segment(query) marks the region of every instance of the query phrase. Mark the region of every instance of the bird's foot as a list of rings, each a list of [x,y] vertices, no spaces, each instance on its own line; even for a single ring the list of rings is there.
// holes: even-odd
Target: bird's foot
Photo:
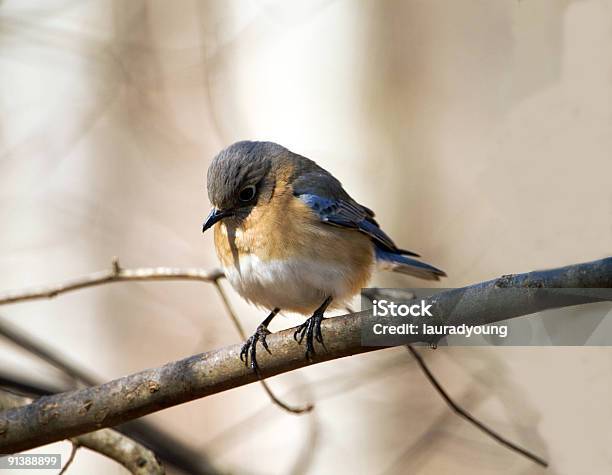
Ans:
[[[266,342],[266,338],[270,333],[266,326],[260,324],[253,335],[247,339],[240,352],[240,359],[244,362],[246,366],[249,366],[249,356],[250,358],[250,368],[257,373],[259,373],[259,366],[256,357],[256,350],[257,342],[259,341],[267,352],[271,353]]]
[[[296,329],[294,333],[294,338],[300,345],[305,337],[306,337],[306,359],[311,360],[315,353],[314,340],[315,340],[325,347],[321,330],[321,323],[325,318],[322,311],[317,310],[315,313]]]

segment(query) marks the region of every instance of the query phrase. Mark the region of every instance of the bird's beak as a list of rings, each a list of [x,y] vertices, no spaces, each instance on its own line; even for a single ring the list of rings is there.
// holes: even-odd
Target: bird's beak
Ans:
[[[202,232],[204,232],[211,227],[216,223],[226,217],[234,215],[230,210],[224,211],[220,210],[214,207],[209,214],[206,220],[203,225]]]

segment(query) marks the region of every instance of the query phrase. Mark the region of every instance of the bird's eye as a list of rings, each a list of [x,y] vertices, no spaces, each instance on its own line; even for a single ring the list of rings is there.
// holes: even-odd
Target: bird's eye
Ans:
[[[256,187],[253,185],[248,185],[240,190],[239,195],[239,200],[243,202],[248,202],[252,200],[255,196],[256,192]]]

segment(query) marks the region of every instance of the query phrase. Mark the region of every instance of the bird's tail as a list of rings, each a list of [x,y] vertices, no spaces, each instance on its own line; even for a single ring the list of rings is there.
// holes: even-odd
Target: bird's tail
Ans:
[[[445,272],[430,265],[412,258],[396,253],[386,251],[376,247],[376,258],[378,266],[385,270],[389,270],[406,274],[427,280],[439,280],[440,277],[447,277]]]

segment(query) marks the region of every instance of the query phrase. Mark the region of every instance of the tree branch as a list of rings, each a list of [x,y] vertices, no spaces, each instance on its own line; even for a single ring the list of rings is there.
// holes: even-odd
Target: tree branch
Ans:
[[[116,431],[111,429],[102,429],[97,431],[81,435],[71,439],[71,441],[79,446],[85,447],[112,459],[124,466],[131,473],[135,475],[162,475],[166,472],[154,453],[145,447],[135,441]]]
[[[73,279],[60,284],[38,287],[24,290],[12,291],[0,294],[0,305],[38,299],[51,298],[61,294],[81,289],[115,282],[146,281],[189,280],[214,283],[224,273],[220,270],[207,271],[197,268],[186,269],[166,267],[127,269],[122,269],[116,257],[111,270],[97,272],[89,275]]]
[[[72,442],[71,451],[67,460],[58,475],[64,475],[73,462],[75,458],[77,452],[80,446],[74,442]]]
[[[153,452],[135,441],[112,429],[102,429],[97,431],[77,436],[70,439],[73,445],[70,456],[60,473],[65,473],[72,462],[79,447],[85,447],[112,459],[122,465],[134,475],[162,475],[166,472]],[[31,399],[0,391],[0,410],[24,406],[31,403]]]
[[[102,428],[112,426],[162,409],[257,381],[258,377],[239,360],[240,344],[228,347],[196,355],[124,377],[99,386],[40,398],[31,404],[0,413],[0,453],[13,453]],[[491,323],[547,309],[598,301],[601,297],[577,296],[566,300],[538,298],[527,292],[505,294],[494,291],[504,288],[612,288],[612,257],[602,260],[555,269],[508,276],[464,288],[442,292],[424,300],[432,305],[432,313],[439,316],[443,323],[455,325],[462,323],[480,325]],[[323,330],[326,340],[326,349],[319,345],[312,361],[304,359],[304,348],[293,340],[293,329],[285,330],[269,336],[268,341],[272,354],[262,353],[260,365],[265,378],[309,365],[382,348],[361,346],[361,328],[376,321],[369,311],[359,313],[328,319],[323,322]],[[414,340],[403,343],[416,342],[420,335],[413,335]],[[494,301],[491,297],[493,291],[497,297]]]

